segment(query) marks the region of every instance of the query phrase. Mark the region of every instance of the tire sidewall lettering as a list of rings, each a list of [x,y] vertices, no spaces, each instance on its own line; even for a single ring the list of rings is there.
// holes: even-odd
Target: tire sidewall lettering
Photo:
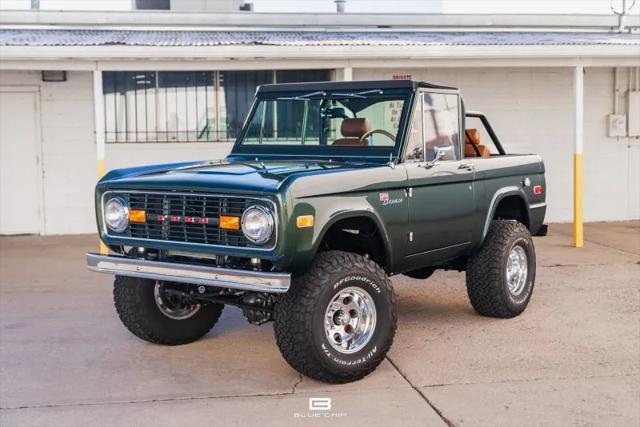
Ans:
[[[333,286],[333,290],[336,291],[346,283],[356,281],[354,282],[359,282],[364,283],[370,286],[378,294],[382,293],[380,287],[377,283],[366,276],[356,275],[351,276],[347,276],[337,281]],[[363,286],[358,286],[361,287]]]
[[[343,367],[356,366],[366,362],[377,353],[377,345],[372,348],[365,356],[359,357],[354,360],[349,360],[341,359],[335,351],[329,348],[329,347],[324,341],[321,345],[324,355],[333,362],[338,365]]]
[[[365,364],[376,356],[384,339],[380,326],[389,322],[385,301],[386,299],[379,284],[371,276],[359,274],[345,276],[335,280],[332,286],[326,289],[330,292],[323,293],[318,305],[318,313],[315,317],[317,320],[315,327],[315,333],[318,338],[319,349],[325,358],[325,361],[338,368],[348,368]],[[328,343],[324,330],[324,313],[331,298],[342,289],[349,287],[358,287],[366,291],[371,295],[377,310],[378,322],[371,338],[365,347],[356,353],[348,354],[342,354],[338,352]]]

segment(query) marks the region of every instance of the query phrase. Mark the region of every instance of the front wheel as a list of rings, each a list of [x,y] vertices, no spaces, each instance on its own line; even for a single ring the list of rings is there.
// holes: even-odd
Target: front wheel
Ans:
[[[203,304],[193,304],[185,302],[169,292],[170,286],[163,282],[146,279],[117,276],[114,283],[114,302],[116,310],[122,322],[130,332],[143,340],[158,344],[169,345],[177,345],[189,343],[195,341],[208,333],[218,320],[225,305],[217,303]]]
[[[496,220],[491,223],[489,231],[479,252],[470,257],[467,268],[466,279],[468,295],[472,305],[478,313],[485,316],[501,318],[512,318],[522,313],[529,303],[535,283],[536,261],[534,246],[529,230],[522,223],[511,220]]]
[[[329,251],[318,254],[311,267],[306,273],[295,278],[288,293],[280,297],[276,305],[274,326],[277,343],[284,358],[297,371],[311,378],[330,383],[344,383],[357,380],[372,372],[383,360],[393,341],[396,327],[395,298],[391,283],[383,270],[371,260],[359,255],[338,251]]]

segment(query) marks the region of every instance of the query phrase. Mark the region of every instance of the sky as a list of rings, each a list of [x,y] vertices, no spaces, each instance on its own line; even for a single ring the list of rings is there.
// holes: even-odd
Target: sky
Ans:
[[[608,14],[612,13],[610,8],[611,0],[347,0],[346,11],[353,13],[495,13],[562,13],[575,14],[579,13],[596,14]],[[255,12],[321,12],[330,13],[335,11],[335,5],[333,0],[244,0],[254,4]],[[132,0],[40,0],[41,9],[102,10],[131,10]],[[0,0],[0,9],[29,9],[32,0]],[[613,0],[613,5],[619,11],[623,0]],[[630,13],[636,14],[640,13],[640,0]],[[632,4],[634,0],[627,0],[628,5]]]

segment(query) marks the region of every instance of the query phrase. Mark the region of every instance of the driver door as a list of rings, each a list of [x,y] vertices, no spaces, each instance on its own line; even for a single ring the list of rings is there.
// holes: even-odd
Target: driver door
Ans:
[[[409,209],[409,237],[407,247],[407,260],[409,264],[423,265],[429,262],[441,262],[455,257],[465,252],[470,244],[474,210],[474,173],[473,166],[469,161],[462,158],[461,119],[461,104],[458,94],[451,92],[421,92],[414,111],[411,133],[405,156],[405,164],[410,188]],[[438,151],[442,155],[441,159],[436,159]]]

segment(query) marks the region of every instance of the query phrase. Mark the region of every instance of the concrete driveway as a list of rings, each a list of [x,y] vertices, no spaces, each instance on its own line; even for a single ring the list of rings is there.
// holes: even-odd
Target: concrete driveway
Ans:
[[[331,386],[299,376],[279,356],[270,325],[255,327],[246,323],[238,309],[227,307],[218,326],[201,342],[178,347],[161,347],[137,340],[120,323],[112,305],[111,278],[84,270],[84,252],[96,249],[96,237],[0,237],[0,426],[29,425],[225,425],[361,425],[372,426],[411,425],[640,425],[640,221],[623,223],[587,225],[585,249],[571,249],[570,225],[552,226],[548,237],[536,239],[539,272],[532,302],[524,315],[508,321],[476,316],[467,299],[463,273],[439,272],[426,282],[400,277],[393,278],[398,294],[399,324],[395,342],[385,362],[370,376],[354,384]],[[308,412],[309,397],[332,398],[331,412]]]

